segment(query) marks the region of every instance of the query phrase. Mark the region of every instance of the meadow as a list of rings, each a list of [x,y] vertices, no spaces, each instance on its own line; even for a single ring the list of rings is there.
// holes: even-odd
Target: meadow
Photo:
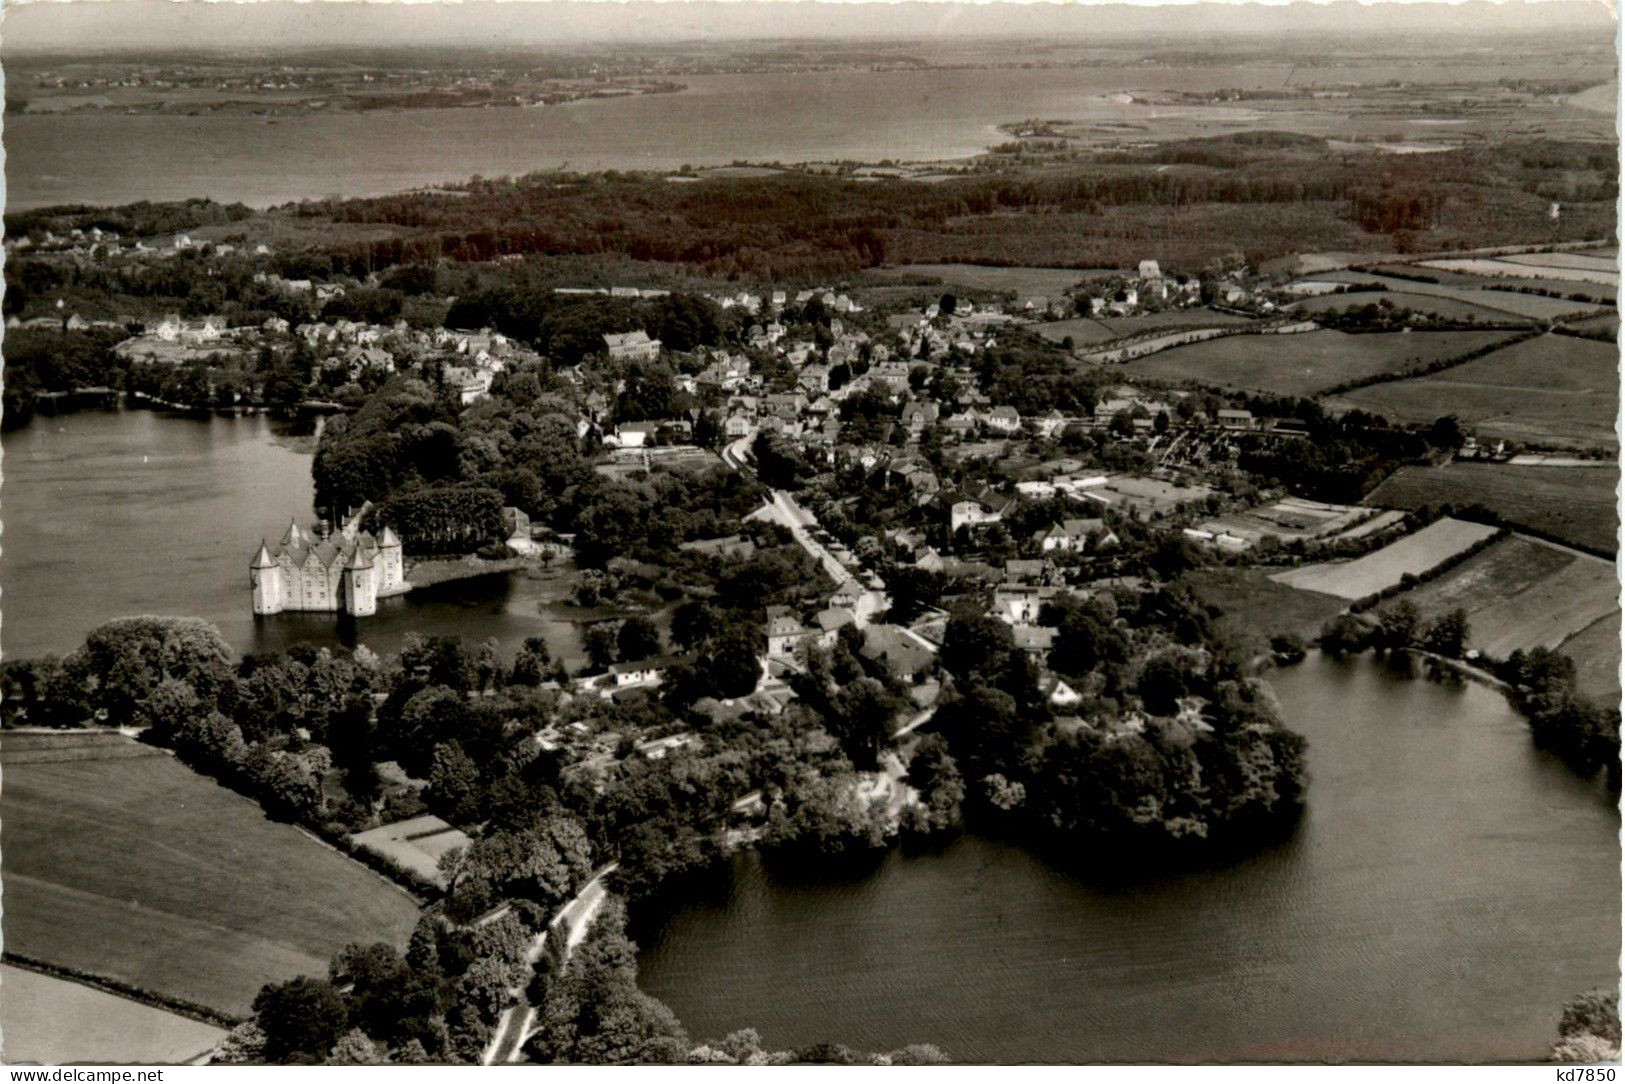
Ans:
[[[1426,268],[1437,268],[1493,277],[1554,280],[1561,282],[1585,282],[1618,287],[1619,277],[1617,270],[1597,267],[1578,267],[1523,263],[1508,259],[1462,258],[1424,261],[1417,265]]]
[[[1616,445],[1615,426],[1619,394],[1618,352],[1614,344],[1548,333],[1438,373],[1356,389],[1339,397],[1338,404],[1357,407],[1410,423],[1425,423],[1450,413],[1480,437],[1543,445],[1596,448]]]
[[[1328,329],[1289,335],[1240,335],[1176,347],[1127,363],[1125,368],[1136,376],[1168,381],[1190,381],[1213,386],[1305,396],[1348,381],[1389,373],[1401,374],[1418,370],[1440,360],[1464,354],[1504,339],[1507,332],[1473,331],[1349,334]]]
[[[1306,641],[1312,640],[1327,621],[1346,607],[1346,600],[1330,594],[1288,586],[1255,569],[1235,568],[1206,568],[1187,573],[1181,580],[1190,586],[1202,602],[1221,611],[1216,623],[1222,632],[1241,639],[1244,645],[1255,652],[1262,651],[1271,637],[1282,634],[1294,635]]]
[[[1495,528],[1476,523],[1446,518],[1371,553],[1351,561],[1314,564],[1275,574],[1272,579],[1287,586],[1329,594],[1348,600],[1357,600],[1398,585],[1406,575],[1418,576],[1494,534]]]
[[[350,942],[386,941],[403,947],[418,917],[418,905],[403,890],[290,825],[268,821],[258,805],[193,772],[162,752],[109,733],[5,734],[5,783],[0,802],[5,828],[5,939],[6,951],[232,1015],[244,1015],[263,983],[324,971],[332,954]]]
[[[1030,267],[1005,267],[946,263],[905,265],[867,271],[865,278],[885,283],[940,283],[946,289],[958,288],[996,293],[1014,293],[1019,301],[1041,297],[1054,299],[1089,277],[1115,272],[1091,272],[1068,268]]]
[[[455,848],[466,848],[471,841],[467,834],[434,815],[426,814],[352,835],[351,842],[385,857],[432,883],[444,886],[444,881],[437,864],[445,853]]]
[[[1621,613],[1617,611],[1572,636],[1559,645],[1559,650],[1574,660],[1576,667],[1576,684],[1581,693],[1604,705],[1618,705],[1621,698]]]
[[[1424,505],[1464,507],[1481,504],[1509,523],[1597,553],[1610,554],[1616,550],[1618,527],[1615,492],[1620,477],[1617,465],[1576,468],[1456,462],[1444,467],[1405,466],[1386,480],[1365,498],[1371,506],[1413,510]]]
[[[1381,274],[1350,270],[1331,272],[1316,279],[1347,283],[1376,283],[1387,287],[1388,293],[1341,295],[1312,299],[1323,303],[1335,301],[1338,296],[1364,297],[1372,303],[1385,296],[1395,304],[1421,311],[1437,311],[1446,315],[1456,311],[1481,319],[1505,321],[1508,317],[1520,317],[1532,320],[1549,320],[1593,315],[1606,311],[1603,306],[1589,302],[1495,289],[1488,280],[1473,281],[1469,276],[1456,276],[1460,281],[1432,283]],[[1297,306],[1304,311],[1325,311],[1306,308],[1307,301]],[[1447,302],[1469,307],[1453,309]],[[1437,299],[1430,303],[1422,302],[1421,298]],[[1430,277],[1441,273],[1428,271]]]
[[[8,1064],[36,1063],[54,1065],[69,1063],[186,1064],[214,1047],[225,1034],[223,1029],[91,987],[10,964],[0,966],[0,1030],[3,1034],[5,1059]]]
[[[1249,318],[1203,308],[1172,310],[1129,317],[1084,317],[1035,325],[1031,329],[1049,341],[1059,343],[1070,337],[1079,346],[1099,344],[1155,331],[1226,327],[1250,323]]]
[[[1395,307],[1454,321],[1472,321],[1486,323],[1505,323],[1514,320],[1513,314],[1496,310],[1474,302],[1439,293],[1402,291],[1397,288],[1384,291],[1366,291],[1325,294],[1300,301],[1291,306],[1293,311],[1311,317],[1326,313],[1339,313],[1385,302]]]
[[[1599,630],[1619,626],[1618,586],[1612,563],[1543,541],[1513,534],[1476,554],[1445,574],[1400,596],[1413,602],[1426,619],[1459,607],[1467,612],[1471,628],[1470,647],[1501,660],[1517,649],[1560,648],[1571,654],[1584,678],[1581,691],[1618,701],[1618,639],[1610,650]],[[1616,668],[1611,682],[1607,680],[1607,664],[1610,655]]]
[[[1471,290],[1489,292],[1491,296],[1538,297],[1542,295],[1522,293],[1524,289],[1547,291],[1557,295],[1547,300],[1562,303],[1578,297],[1581,301],[1612,306],[1616,298],[1618,288],[1612,284],[1538,277],[1494,277],[1431,266],[1398,264],[1374,266],[1376,272],[1393,272],[1398,281],[1408,283],[1409,279],[1397,276],[1425,276],[1441,285],[1461,287]],[[1373,277],[1363,272],[1345,272],[1369,280]],[[1316,277],[1332,278],[1341,273],[1334,272]]]

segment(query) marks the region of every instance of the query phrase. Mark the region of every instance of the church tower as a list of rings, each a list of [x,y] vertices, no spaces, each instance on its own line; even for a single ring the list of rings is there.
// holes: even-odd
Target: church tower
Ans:
[[[280,613],[282,609],[282,595],[281,568],[271,557],[267,546],[263,540],[251,564],[252,609],[255,615],[264,615]]]
[[[374,565],[358,543],[352,550],[343,570],[343,581],[346,612],[352,617],[369,616],[376,612],[377,585],[374,576]]]

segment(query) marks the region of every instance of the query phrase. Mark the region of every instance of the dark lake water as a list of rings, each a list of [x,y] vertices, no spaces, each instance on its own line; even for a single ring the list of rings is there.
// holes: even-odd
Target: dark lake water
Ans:
[[[1287,720],[1311,740],[1311,802],[1302,827],[1290,843],[1230,869],[1116,886],[1060,871],[1018,848],[967,837],[937,856],[889,858],[877,873],[852,884],[788,885],[742,857],[725,900],[677,907],[645,942],[640,983],[671,1005],[697,1039],[755,1026],[776,1049],[826,1040],[877,1051],[928,1040],[965,1061],[1516,1060],[1543,1057],[1563,1003],[1577,992],[1617,984],[1620,943],[1619,818],[1611,798],[1534,749],[1522,722],[1493,690],[1399,678],[1367,660],[1337,662],[1315,656],[1272,677]]]
[[[358,641],[386,655],[397,650],[408,632],[462,636],[472,644],[495,635],[510,652],[527,636],[544,635],[554,653],[574,665],[582,658],[578,631],[557,603],[558,581],[522,575],[499,575],[454,582],[380,602],[378,615],[356,622],[325,614],[291,614],[255,619],[249,604],[249,563],[261,538],[276,542],[294,516],[307,526],[314,517],[310,457],[285,443],[285,427],[264,416],[195,419],[135,409],[43,416],[1,439],[0,648],[8,658],[72,651],[97,624],[115,617],[144,614],[199,616],[213,623],[239,651],[282,650],[297,642],[352,646]]]

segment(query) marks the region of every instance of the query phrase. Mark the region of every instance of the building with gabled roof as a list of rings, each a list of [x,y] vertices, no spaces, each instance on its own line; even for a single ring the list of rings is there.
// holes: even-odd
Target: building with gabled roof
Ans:
[[[611,360],[653,360],[658,357],[661,347],[661,340],[653,339],[644,331],[637,330],[618,334],[605,334],[603,337],[608,355]]]
[[[292,522],[278,544],[272,548],[263,539],[250,564],[252,605],[255,615],[269,615],[289,611],[343,612],[354,617],[375,614],[378,598],[402,593],[410,588],[405,581],[401,541],[387,525],[378,537],[360,529],[358,515],[335,537],[313,533]]]

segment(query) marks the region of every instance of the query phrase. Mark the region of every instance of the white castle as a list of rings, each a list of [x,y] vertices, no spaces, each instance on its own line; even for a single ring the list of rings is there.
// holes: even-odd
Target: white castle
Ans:
[[[379,538],[359,529],[360,515],[352,517],[336,538],[319,537],[291,522],[279,545],[272,550],[263,540],[251,564],[252,605],[256,616],[292,611],[343,612],[354,617],[374,615],[378,599],[410,590],[404,578],[402,544],[387,525]]]

